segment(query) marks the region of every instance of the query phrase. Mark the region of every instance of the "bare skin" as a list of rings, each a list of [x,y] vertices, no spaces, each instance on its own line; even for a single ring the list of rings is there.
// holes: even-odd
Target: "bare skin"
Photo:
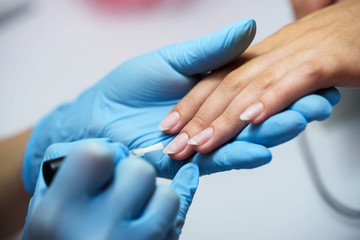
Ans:
[[[330,5],[344,1],[345,0],[291,0],[295,15],[296,15],[297,19],[301,18],[322,8],[326,7]]]
[[[0,141],[0,227],[0,239],[7,239],[20,231],[24,225],[30,196],[24,189],[21,178],[23,158],[24,152],[31,130],[27,130],[13,137]]]
[[[317,90],[330,87],[345,87],[360,88],[360,82],[360,12],[360,0],[348,0],[319,10],[295,22],[284,27],[279,31],[263,41],[250,48],[235,62],[209,75],[190,91],[174,108],[171,112],[177,112],[180,117],[178,122],[164,132],[171,134],[184,133],[188,134],[189,143],[185,148],[171,155],[173,159],[181,160],[191,156],[195,151],[203,153],[211,152],[231,139],[241,131],[248,123],[259,124],[274,114],[283,110],[296,100]],[[310,8],[299,15],[326,5],[320,5]],[[299,8],[297,8],[294,0],[294,10],[300,12]]]

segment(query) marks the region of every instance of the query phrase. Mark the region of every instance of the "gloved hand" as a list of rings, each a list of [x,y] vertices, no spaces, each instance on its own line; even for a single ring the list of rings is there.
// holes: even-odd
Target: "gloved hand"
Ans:
[[[23,174],[24,185],[29,193],[33,193],[40,165],[47,147],[54,143],[61,143],[90,138],[109,138],[116,142],[121,142],[130,149],[147,146],[170,138],[156,129],[162,117],[173,107],[175,103],[191,89],[202,76],[210,71],[220,67],[231,61],[241,54],[250,44],[255,34],[255,22],[251,20],[242,20],[226,27],[219,31],[197,40],[172,45],[130,60],[122,64],[94,86],[80,95],[74,102],[62,105],[39,122],[33,131],[26,150]],[[163,173],[163,169],[158,169],[159,173]]]
[[[89,138],[109,138],[114,141],[123,143],[129,149],[144,147],[160,142],[167,144],[174,137],[165,134],[157,129],[158,124],[169,111],[194,85],[205,74],[231,61],[244,51],[249,44],[254,34],[254,21],[241,21],[226,27],[220,31],[199,39],[169,46],[148,54],[133,59],[121,65],[93,87],[82,94],[73,102],[61,106],[42,120],[35,128],[30,139],[26,152],[23,175],[25,186],[29,193],[33,193],[40,166],[46,147],[57,142],[69,142]],[[167,155],[160,152],[148,153],[145,157],[156,169],[159,176],[172,179],[181,166],[191,161],[198,163],[201,175],[233,169],[256,167],[269,162],[271,158],[270,152],[262,145],[269,146],[275,145],[294,137],[303,130],[308,122],[315,119],[322,119],[330,114],[331,106],[328,100],[320,95],[314,95],[300,100],[302,104],[295,104],[292,109],[274,116],[260,126],[249,126],[232,142],[210,154],[197,154],[192,158],[185,161],[174,161]],[[340,99],[337,90],[330,90],[329,94],[334,98]],[[307,114],[312,117],[306,119]]]
[[[138,158],[127,158],[127,149],[120,143],[112,143],[106,139],[97,139],[64,144],[53,144],[46,152],[44,160],[57,158],[59,156],[67,156],[49,188],[46,187],[41,170],[38,178],[35,192],[29,206],[28,214],[24,231],[24,239],[142,239],[177,239],[180,233],[185,216],[198,185],[199,173],[197,165],[192,163],[182,167],[172,182],[171,187],[155,185],[155,169],[148,163]],[[115,159],[120,164],[115,165]]]

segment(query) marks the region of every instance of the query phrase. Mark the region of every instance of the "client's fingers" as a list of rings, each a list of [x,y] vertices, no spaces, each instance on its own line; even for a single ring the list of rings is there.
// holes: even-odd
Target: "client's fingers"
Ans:
[[[306,54],[291,58],[292,64],[283,59],[293,53],[283,48],[279,48],[271,52],[255,58],[246,63],[226,76],[218,86],[202,104],[199,109],[193,117],[182,130],[178,136],[165,148],[165,153],[171,154],[171,158],[179,160],[187,158],[193,153],[191,148],[199,152],[206,153],[212,151],[232,138],[242,130],[247,124],[239,119],[240,113],[250,104],[260,97],[263,92],[258,90],[264,90],[280,77],[286,74],[294,64],[306,56]],[[184,108],[191,109],[190,113],[185,114],[187,121],[193,114],[197,106],[189,107],[189,100],[186,106],[178,112],[181,118],[181,112],[186,112]],[[244,54],[251,59],[251,50]],[[191,147],[186,146],[187,140]],[[195,93],[193,98],[197,98]],[[200,90],[196,89],[193,93]],[[259,85],[263,86],[258,89]]]
[[[330,88],[319,91],[315,94],[308,95],[295,102],[288,110],[279,113],[271,117],[259,125],[248,125],[236,138],[236,140],[243,141],[247,141],[260,144],[269,147],[273,147],[296,137],[299,133],[303,131],[308,123],[315,120],[322,120],[328,117],[332,110],[332,104],[336,104],[340,99],[340,93],[334,88]]]
[[[216,119],[212,119],[213,121],[205,127],[201,126],[197,127],[194,120],[196,117],[182,130],[188,132],[191,137],[189,143],[195,151],[205,153],[210,152],[222,145],[237,135],[247,124],[247,122],[240,118],[240,114],[252,103],[261,97],[267,90],[269,88],[290,71],[291,71],[293,67],[304,59],[310,57],[306,54],[299,54],[289,59],[285,58],[275,62],[266,69],[249,78],[244,78],[238,70],[231,73],[238,83],[238,87],[234,87],[236,95],[232,95],[230,88],[222,88],[222,86],[227,86],[226,82],[229,81],[227,78],[223,81],[209,99],[213,96],[217,99],[223,99],[225,95],[231,98],[224,101],[225,105],[218,104],[212,109],[221,107],[220,113]],[[270,54],[275,56],[287,54],[283,52],[283,49],[279,49]],[[202,113],[198,113],[200,119],[207,117],[206,112]],[[202,106],[208,105],[208,101]],[[244,86],[241,86],[241,81]]]
[[[278,83],[273,86],[255,103],[247,108],[242,115],[244,120],[254,124],[258,124],[262,122],[270,116],[282,110],[296,100],[318,89],[323,88],[330,87],[332,81],[325,82],[321,80],[325,77],[329,80],[329,76],[324,76],[323,68],[320,61],[314,62],[310,60],[301,64],[282,78]]]
[[[250,44],[255,35],[256,27],[254,20],[242,20],[225,27],[219,31],[200,38],[194,41],[190,41],[180,44],[171,45],[161,50],[165,58],[174,69],[186,76],[192,76],[200,74],[206,74],[219,68],[232,61],[241,54]],[[190,92],[160,123],[159,129],[171,134],[176,133],[193,117],[198,109],[205,100],[216,87],[223,78],[230,70],[222,70],[222,71],[214,76],[200,82],[197,87]]]
[[[191,91],[177,103],[175,107],[169,112],[161,122],[158,129],[170,134],[175,134],[179,132],[194,116],[198,110],[208,97],[217,87],[226,75],[230,70],[226,70],[230,67],[227,66],[209,75],[196,84],[197,85],[191,89]]]

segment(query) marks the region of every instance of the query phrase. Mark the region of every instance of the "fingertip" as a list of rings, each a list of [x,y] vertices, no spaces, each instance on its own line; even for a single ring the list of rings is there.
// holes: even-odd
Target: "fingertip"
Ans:
[[[116,169],[116,173],[117,175],[121,175],[123,171],[130,172],[134,175],[137,175],[147,179],[155,184],[156,175],[156,171],[154,167],[144,159],[137,157],[133,157],[129,158],[126,158],[122,160]]]
[[[308,122],[310,122],[316,120],[320,121],[325,119],[329,117],[332,111],[332,104],[326,98],[316,94],[312,94],[302,98],[293,104],[290,108],[291,109],[298,112],[304,116]]]
[[[198,146],[201,146],[208,142],[213,136],[214,134],[214,127],[212,126],[209,127],[203,130],[194,136],[188,141],[188,145],[190,145],[195,148]]]
[[[265,114],[263,114],[260,116],[253,120],[249,120],[248,123],[254,125],[259,125],[263,123],[265,121],[270,117],[272,116],[269,114],[263,113]]]
[[[233,59],[238,56],[239,56],[246,50],[253,40],[255,36],[256,32],[256,24],[255,20],[251,19],[244,19],[229,25],[222,29],[222,34],[226,33],[226,37],[223,41],[223,46],[227,47],[224,49],[228,49],[229,53],[227,53],[227,57]]]
[[[241,45],[250,45],[256,33],[256,21],[253,19],[243,19],[231,25],[230,26],[230,27],[234,27],[236,30],[235,34],[237,34],[237,40],[239,41],[238,44],[241,43]],[[244,51],[246,49],[245,47]]]
[[[248,125],[236,138],[237,141],[245,141],[263,145],[267,147],[272,147],[278,145],[291,139],[297,136],[300,132],[304,130],[308,122],[303,115],[296,111],[291,110],[287,110],[271,117],[259,125]]]
[[[170,153],[169,155],[173,160],[182,161],[187,159],[192,156],[195,152],[194,151],[190,145],[187,145],[184,150],[180,151],[182,152],[172,154]]]
[[[172,129],[176,126],[180,119],[180,115],[178,111],[174,110],[170,112],[169,112],[160,123],[158,126],[158,128],[161,132],[162,131],[169,133],[173,132]]]
[[[176,216],[176,210],[180,207],[179,206],[180,202],[179,197],[175,190],[168,186],[162,185],[157,185],[152,197],[150,205],[148,206],[147,207],[146,211],[149,211],[157,209],[157,210],[152,213],[157,214],[158,214],[160,208],[175,211],[175,214],[171,214]]]
[[[132,225],[139,227],[139,232],[138,232],[141,237],[135,239],[164,239],[165,236],[171,228],[176,218],[179,209],[180,201],[178,196],[174,190],[167,186],[163,186],[159,185],[161,186],[157,186],[150,200],[149,200],[141,217],[134,221]]]
[[[328,100],[332,106],[334,106],[339,103],[341,99],[341,95],[338,89],[333,87],[334,88],[321,89],[316,92],[316,94],[320,94],[318,95],[322,96]]]
[[[205,145],[190,145],[194,152],[197,152],[202,154],[206,154],[212,152],[214,150],[212,145],[207,144]]]
[[[266,104],[261,101],[259,101],[249,106],[240,116],[240,120],[248,123],[255,124],[255,125],[261,123],[267,116],[265,105]]]
[[[182,123],[182,119],[180,119],[180,121],[174,126],[170,128],[164,128],[164,127],[159,125],[158,128],[161,131],[167,134],[172,135],[178,134],[183,128],[185,125],[186,124]]]
[[[164,201],[169,203],[174,207],[172,208],[178,209],[179,207],[180,202],[179,197],[175,190],[170,187],[161,185],[158,185],[157,188],[157,190],[162,197]]]
[[[174,138],[170,141],[163,150],[163,153],[170,155],[175,155],[181,153],[187,146],[187,142],[189,141],[189,137],[187,133],[183,131],[183,132],[180,133]]]
[[[239,144],[238,148],[243,150],[239,153],[235,148],[233,152],[229,151],[230,157],[228,158],[234,158],[232,159],[240,158],[237,155],[240,155],[242,158],[241,168],[250,169],[262,166],[263,165],[267,164],[271,161],[272,157],[272,155],[269,149],[261,145],[250,143],[246,144],[242,144],[244,145]],[[236,154],[236,155],[235,156],[231,154]]]
[[[216,151],[213,156],[213,160],[216,164],[216,168],[222,171],[236,169],[250,169],[264,165],[270,162],[272,157],[271,152],[265,147],[261,145],[248,142],[239,141],[235,141],[228,144]]]
[[[171,186],[175,186],[175,183],[179,183],[184,185],[189,186],[197,187],[199,182],[199,168],[197,164],[191,162],[186,164],[182,167],[180,169],[175,176]]]

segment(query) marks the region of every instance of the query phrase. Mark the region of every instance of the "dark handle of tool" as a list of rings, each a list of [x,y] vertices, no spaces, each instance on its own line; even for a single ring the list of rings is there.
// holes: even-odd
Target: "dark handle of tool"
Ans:
[[[47,161],[45,161],[42,168],[43,174],[44,179],[47,186],[51,186],[50,185],[57,171],[60,167],[65,157],[61,157],[59,158],[54,159]]]

